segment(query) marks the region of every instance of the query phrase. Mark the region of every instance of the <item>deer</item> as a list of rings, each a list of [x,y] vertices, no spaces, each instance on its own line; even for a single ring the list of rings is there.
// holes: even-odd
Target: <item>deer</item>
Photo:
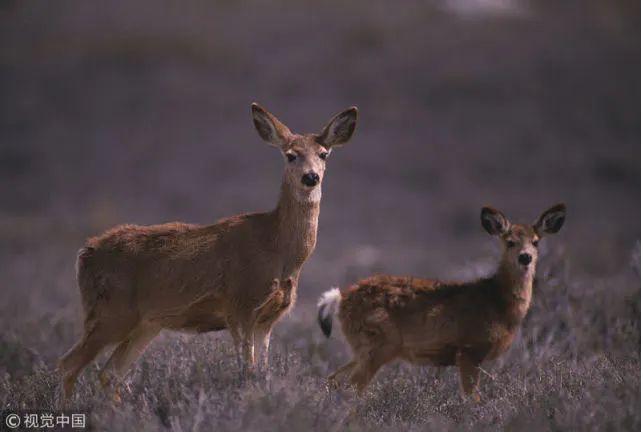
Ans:
[[[339,375],[350,372],[349,383],[360,394],[383,365],[397,359],[416,365],[428,365],[437,367],[454,366],[458,368],[460,385],[463,397],[479,402],[480,368],[483,361],[495,359],[508,350],[530,306],[540,238],[558,232],[565,222],[566,210],[565,204],[558,204],[543,212],[534,224],[513,224],[499,211],[491,207],[483,207],[481,211],[481,225],[490,235],[498,237],[502,244],[502,254],[496,271],[491,276],[468,282],[450,282],[401,276],[375,275],[359,281],[344,291],[334,287],[323,294],[318,303],[318,322],[325,336],[331,336],[333,315],[337,315],[345,338],[353,354],[352,359],[328,377],[329,383],[335,383]]]
[[[332,149],[348,142],[354,133],[358,115],[357,107],[351,107],[335,115],[320,133],[296,134],[275,116],[254,102],[251,106],[253,122],[260,138],[281,151],[285,164],[278,202],[274,211],[243,214],[222,219],[210,225],[199,225],[176,222],[149,226],[131,225],[117,226],[96,237],[90,238],[77,254],[76,277],[81,296],[84,315],[84,331],[80,339],[59,361],[58,371],[61,375],[64,401],[71,399],[76,380],[84,368],[109,346],[116,346],[98,375],[103,388],[116,388],[114,399],[120,400],[117,388],[132,364],[162,329],[199,333],[228,330],[232,337],[237,359],[243,370],[253,371],[257,352],[267,366],[271,328],[294,306],[301,268],[315,249],[321,197],[321,187],[328,157]]]

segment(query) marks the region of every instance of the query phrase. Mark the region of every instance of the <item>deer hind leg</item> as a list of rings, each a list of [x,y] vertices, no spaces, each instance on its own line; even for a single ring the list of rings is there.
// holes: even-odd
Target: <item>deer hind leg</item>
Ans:
[[[476,402],[480,401],[479,387],[480,375],[480,362],[478,361],[472,356],[464,351],[459,351],[456,357],[456,361],[459,371],[460,383],[462,391],[465,395],[471,397]]]
[[[95,326],[86,332],[83,336],[61,359],[58,366],[58,370],[62,376],[64,400],[68,401],[72,396],[76,380],[81,371],[108,345],[113,342],[105,335],[104,327]]]
[[[114,392],[113,397],[119,402],[120,398],[118,386],[125,376],[131,365],[144,351],[150,342],[157,336],[161,329],[159,326],[148,324],[139,324],[130,333],[116,348],[100,372],[100,380],[103,387],[106,391],[111,386]],[[115,377],[110,377],[110,369]]]
[[[356,387],[358,394],[361,394],[379,369],[388,362],[401,355],[402,340],[397,328],[392,322],[386,310],[381,308],[370,312],[365,324],[356,335],[349,332],[346,335],[354,353],[356,364],[353,368],[350,378],[350,383]]]
[[[338,376],[344,373],[347,373],[357,365],[357,361],[355,360],[350,360],[350,361],[344,364],[335,371],[330,375],[327,377],[328,381],[332,382],[336,380]]]
[[[363,357],[359,358],[350,377],[351,384],[355,386],[358,394],[362,394],[364,390],[380,368],[385,364],[397,357],[399,351],[395,345],[383,345],[372,350]]]

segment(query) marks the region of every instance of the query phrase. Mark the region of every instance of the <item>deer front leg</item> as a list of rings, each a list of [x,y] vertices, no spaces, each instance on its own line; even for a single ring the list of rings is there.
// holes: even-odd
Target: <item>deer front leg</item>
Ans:
[[[244,375],[252,374],[254,370],[255,364],[254,336],[255,332],[255,322],[252,321],[242,326],[241,330],[240,345],[242,357]]]
[[[271,333],[271,327],[263,326],[255,331],[254,337],[254,341],[256,352],[257,360],[260,367],[267,371],[269,363],[269,349]]]
[[[248,328],[240,329],[238,326],[228,323],[228,328],[233,340],[237,363],[241,375],[241,379],[253,371],[254,363],[255,365],[254,354],[254,333],[253,328],[247,329]]]
[[[238,327],[234,324],[228,322],[227,327],[231,335],[234,346],[234,350],[238,368],[241,370],[243,366],[242,343],[242,339]]]
[[[256,320],[257,324],[254,339],[257,352],[261,366],[267,370],[269,359],[269,351],[271,332],[274,325],[293,303],[295,295],[294,285],[294,281],[291,277],[282,282],[275,277],[272,281],[270,293],[267,298],[255,311],[257,314]]]
[[[254,344],[254,337],[253,332],[249,333],[249,332],[243,336],[242,343],[242,347],[243,359],[246,367],[251,371],[255,366],[255,358],[254,353],[255,355]]]
[[[456,361],[459,371],[461,389],[464,395],[471,397],[473,401],[478,402],[480,401],[479,387],[480,375],[480,362],[473,358],[470,354],[460,350],[457,354]]]

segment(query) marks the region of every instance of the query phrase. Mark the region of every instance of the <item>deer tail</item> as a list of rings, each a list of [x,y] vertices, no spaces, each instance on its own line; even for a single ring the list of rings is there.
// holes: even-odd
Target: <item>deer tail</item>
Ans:
[[[322,294],[318,302],[318,315],[317,317],[320,328],[327,338],[331,335],[333,315],[335,315],[339,307],[341,299],[341,293],[339,289],[335,287]]]

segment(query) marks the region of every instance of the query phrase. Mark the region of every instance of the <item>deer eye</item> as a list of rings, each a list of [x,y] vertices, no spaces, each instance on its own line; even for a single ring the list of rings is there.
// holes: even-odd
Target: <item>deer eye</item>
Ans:
[[[323,152],[319,154],[319,156],[322,160],[326,160],[327,157],[329,153],[327,152]]]
[[[286,155],[288,162],[292,162],[296,160],[296,155],[292,153],[286,153]]]
[[[540,240],[534,240],[533,242],[532,240],[532,244],[534,247],[538,247],[539,241]]]
[[[506,243],[507,247],[510,248],[514,247],[516,244],[517,243],[511,240],[507,240]]]

